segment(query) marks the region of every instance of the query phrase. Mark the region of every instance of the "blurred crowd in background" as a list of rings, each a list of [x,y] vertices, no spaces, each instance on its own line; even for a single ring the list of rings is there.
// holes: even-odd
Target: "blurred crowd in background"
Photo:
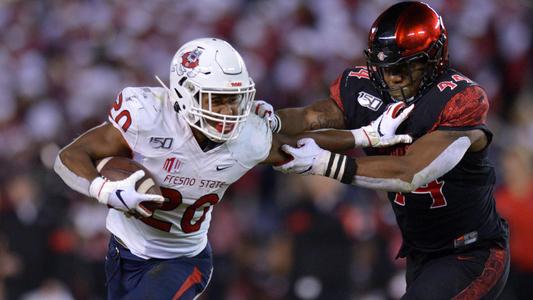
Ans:
[[[365,64],[364,51],[370,26],[379,13],[396,1],[328,0],[162,0],[82,1],[60,0],[28,1],[2,0],[0,7],[0,299],[105,299],[104,259],[109,235],[105,228],[106,207],[71,190],[52,172],[52,165],[58,150],[84,131],[106,120],[108,110],[116,95],[126,86],[157,86],[154,74],[168,81],[169,61],[178,47],[190,39],[211,36],[227,40],[241,53],[257,86],[257,98],[266,100],[278,108],[305,105],[328,96],[328,85],[348,66]],[[401,240],[390,205],[384,194],[344,185],[322,178],[283,175],[265,167],[257,167],[230,188],[222,202],[214,209],[210,232],[215,264],[214,276],[202,299],[260,300],[289,299],[397,299],[404,291],[404,261],[395,259]],[[449,34],[451,65],[476,81],[486,90],[491,101],[489,126],[495,134],[491,155],[498,172],[497,203],[500,213],[509,220],[511,231],[512,272],[502,299],[532,299],[533,292],[533,235],[530,229],[533,218],[533,18],[533,4],[527,0],[443,0],[428,2],[442,15]]]

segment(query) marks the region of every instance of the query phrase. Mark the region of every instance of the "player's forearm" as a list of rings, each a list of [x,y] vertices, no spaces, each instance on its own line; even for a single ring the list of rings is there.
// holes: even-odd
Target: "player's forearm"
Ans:
[[[72,148],[67,147],[62,150],[58,156],[66,167],[78,176],[86,179],[90,181],[99,176],[99,175],[93,163],[93,161],[89,153],[86,152],[78,147]]]
[[[364,187],[389,191],[394,192],[410,192],[442,176],[451,170],[459,163],[470,146],[471,142],[469,138],[465,136],[457,139],[450,144],[439,153],[424,158],[424,154],[408,153],[408,155],[399,157],[389,156],[384,156],[364,157],[356,159],[356,172],[351,184]]]
[[[74,190],[83,194],[89,197],[89,188],[91,181],[99,175],[93,165],[89,155],[76,151],[72,151],[67,147],[60,152],[56,159],[54,166],[55,171],[68,186]]]
[[[292,108],[280,109],[275,112],[279,117],[281,121],[280,128],[282,133],[290,135],[295,135],[307,131],[326,128],[343,129],[345,128],[345,123],[343,111],[339,108],[335,102],[330,99],[324,99],[302,108]]]
[[[286,108],[275,111],[275,113],[279,118],[281,122],[281,126],[280,133],[288,135],[295,135],[301,133],[305,131],[312,130],[312,125],[306,117],[306,108]]]
[[[374,189],[383,190],[393,192],[409,192],[417,188],[413,182],[414,171],[405,157],[384,156],[374,156],[372,157],[362,157],[355,159],[357,166],[357,171],[351,183],[353,185]]]
[[[374,189],[395,192],[410,192],[416,189],[415,183],[409,177],[410,171],[401,160],[396,160],[392,157],[381,156],[355,160],[342,154],[332,153],[328,151],[324,151],[316,157],[311,173],[329,177],[333,179],[341,181],[343,183]]]
[[[357,146],[355,142],[354,136],[351,131],[347,130],[343,130],[327,129],[329,130],[308,131],[296,136],[295,141],[304,138],[313,138],[318,145],[322,148],[334,152],[343,152],[352,149]],[[295,144],[295,142],[292,144],[291,145]]]
[[[333,152],[342,152],[354,148],[355,145],[354,136],[349,130],[321,130],[317,131],[308,131],[298,135],[274,134],[271,150],[268,158],[261,163],[267,164],[278,165],[288,161],[292,158],[288,154],[281,150],[281,145],[289,145],[295,147],[298,140],[308,137],[313,138],[316,142],[319,145],[323,148]]]

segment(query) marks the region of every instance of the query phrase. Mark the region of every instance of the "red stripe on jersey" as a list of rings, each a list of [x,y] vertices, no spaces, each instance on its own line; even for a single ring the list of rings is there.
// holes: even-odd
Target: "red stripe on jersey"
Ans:
[[[452,299],[459,300],[479,299],[486,295],[496,284],[503,274],[505,269],[506,254],[505,250],[492,248],[490,254],[485,264],[482,274],[477,278],[468,286]]]
[[[402,109],[406,106],[405,105],[402,101],[402,103],[399,104],[401,105],[396,106],[394,110],[391,115],[393,117],[391,118],[396,118],[398,115],[401,109]]]
[[[189,275],[180,288],[173,297],[172,299],[174,300],[178,300],[190,287],[201,282],[201,278],[202,274],[197,267],[194,267],[193,272]]]
[[[123,97],[121,92],[118,97],[114,103],[113,104],[113,108],[116,112],[117,111],[121,108],[123,100]]]
[[[362,66],[357,66],[356,68],[360,69],[357,71],[350,71],[348,75],[349,76],[357,77],[358,79],[362,79],[362,78],[366,79],[370,79],[369,74],[369,73],[366,67]]]
[[[122,126],[121,127],[125,134],[129,128],[130,127],[132,122],[132,118],[130,112],[127,110],[122,110],[114,119],[114,120],[118,125],[121,120],[121,119],[125,118],[125,120]]]
[[[330,99],[332,99],[337,105],[341,110],[342,112],[346,112],[345,111],[342,101],[340,97],[340,84],[342,76],[343,75],[338,76],[335,81],[331,84],[329,89],[330,93]]]

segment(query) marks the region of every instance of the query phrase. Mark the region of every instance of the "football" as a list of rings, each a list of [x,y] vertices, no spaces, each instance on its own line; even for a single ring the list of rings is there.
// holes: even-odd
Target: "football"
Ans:
[[[97,161],[96,164],[96,168],[100,175],[112,181],[122,180],[128,177],[135,172],[139,170],[144,170],[145,174],[141,179],[136,182],[136,188],[137,192],[145,194],[153,194],[162,195],[160,187],[156,184],[153,176],[146,168],[139,163],[131,159],[124,157],[108,157]],[[143,206],[144,206],[152,211],[160,206],[150,202],[143,202]]]

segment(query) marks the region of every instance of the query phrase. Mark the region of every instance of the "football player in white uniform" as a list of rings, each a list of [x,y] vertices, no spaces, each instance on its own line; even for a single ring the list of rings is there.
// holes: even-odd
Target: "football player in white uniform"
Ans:
[[[228,186],[237,180],[258,163],[281,163],[288,157],[279,149],[281,144],[294,144],[299,137],[272,136],[272,130],[264,119],[251,112],[255,90],[254,84],[240,55],[227,42],[212,38],[202,38],[187,43],[180,48],[172,59],[170,74],[170,90],[160,81],[163,87],[128,87],[120,93],[112,107],[107,122],[88,131],[63,149],[57,157],[54,169],[69,187],[113,208],[109,210],[106,226],[112,234],[106,259],[106,273],[109,299],[194,299],[206,288],[212,273],[211,252],[207,238],[213,205],[219,202]],[[97,160],[114,156],[130,157],[145,166],[153,175],[164,196],[138,193],[134,184],[145,174],[138,170],[125,180],[110,181],[100,176],[94,164]],[[342,139],[334,139],[332,149],[356,146],[357,134],[346,130]],[[142,204],[146,200],[160,205],[155,211],[147,210]],[[387,120],[379,124],[391,123],[394,130],[403,119],[391,122]],[[364,133],[372,135],[372,125]],[[331,139],[331,135],[323,134],[324,139]]]

